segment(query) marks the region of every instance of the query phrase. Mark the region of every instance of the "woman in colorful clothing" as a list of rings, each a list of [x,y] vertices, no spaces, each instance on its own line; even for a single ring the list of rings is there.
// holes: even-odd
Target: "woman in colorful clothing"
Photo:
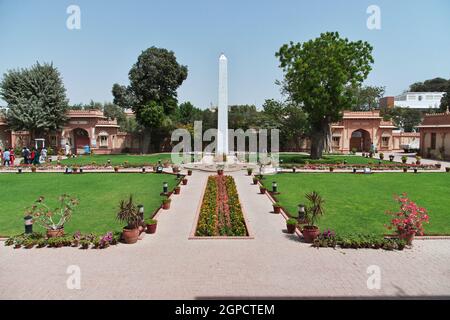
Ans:
[[[15,160],[15,154],[13,148],[10,148],[10,166],[14,166]]]

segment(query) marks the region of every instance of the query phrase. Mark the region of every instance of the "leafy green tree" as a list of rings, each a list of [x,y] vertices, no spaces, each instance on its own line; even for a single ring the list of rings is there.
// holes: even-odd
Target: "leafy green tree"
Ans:
[[[435,79],[430,79],[423,82],[417,82],[411,85],[409,89],[409,91],[414,92],[445,92],[449,86],[450,80],[447,80],[443,78],[433,78]]]
[[[202,117],[202,110],[198,108],[197,108],[190,102],[184,102],[178,106],[178,115],[177,120],[181,125],[193,124],[194,121],[200,121]]]
[[[395,107],[390,109],[384,110],[383,118],[386,120],[392,120],[397,127],[402,128],[406,132],[413,132],[422,121],[422,112],[418,110],[414,109],[406,108]]]
[[[59,71],[51,64],[46,63],[42,64],[38,62],[28,69],[11,70],[5,73],[0,86],[0,95],[7,104],[8,108],[7,115],[7,120],[10,127],[14,130],[28,130],[32,139],[46,131],[59,129],[67,120],[66,113],[68,106],[68,101],[66,97],[66,92]]]
[[[385,92],[385,87],[377,86],[361,86],[353,90],[355,99],[352,108],[353,111],[369,111],[379,109],[379,99],[383,97]],[[352,88],[349,89],[352,90]]]
[[[258,112],[255,105],[234,105],[229,107],[228,120],[228,127],[231,129],[238,129],[247,130],[250,128],[255,128],[257,124],[258,120]]]
[[[374,62],[372,55],[372,46],[366,42],[360,41],[352,42],[347,39],[340,38],[338,32],[328,32],[320,35],[320,37],[303,43],[295,43],[291,42],[282,46],[276,54],[280,61],[280,66],[284,72],[283,91],[288,94],[290,101],[299,106],[306,112],[311,130],[311,159],[321,158],[324,150],[331,151],[331,124],[341,119],[343,110],[351,108],[354,100],[354,93],[348,88],[356,88],[366,79],[371,69],[370,64]]]
[[[112,91],[114,98],[114,103],[124,108],[130,107],[136,115],[136,120],[147,130],[146,139],[147,151],[152,151],[159,148],[161,140],[168,131],[173,123],[173,119],[177,109],[177,89],[187,77],[188,72],[187,67],[179,64],[176,59],[174,52],[161,48],[151,47],[141,53],[129,72],[130,85],[126,87],[116,84],[113,85]]]
[[[302,140],[309,131],[309,127],[307,121],[307,117],[303,110],[299,106],[292,103],[285,103],[271,99],[264,101],[263,107],[263,111],[260,117],[260,126],[269,129],[280,129],[280,150],[300,150]]]

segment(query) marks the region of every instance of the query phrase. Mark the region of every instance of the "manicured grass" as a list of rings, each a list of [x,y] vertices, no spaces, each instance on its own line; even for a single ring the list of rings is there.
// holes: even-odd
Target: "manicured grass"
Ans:
[[[279,159],[282,160],[284,165],[289,164],[307,164],[305,163],[314,164],[334,164],[343,163],[346,159],[348,164],[369,164],[367,163],[378,164],[379,159],[378,155],[371,158],[367,158],[359,156],[353,155],[324,155],[322,159],[316,160],[309,159],[309,155],[301,154],[286,154],[280,153]],[[383,163],[389,163],[389,159],[384,158]]]
[[[23,219],[25,208],[30,207],[39,196],[43,195],[52,208],[56,205],[58,196],[65,193],[78,198],[79,204],[75,210],[71,221],[66,224],[65,229],[67,233],[72,233],[78,230],[88,233],[93,232],[121,231],[122,225],[115,219],[120,199],[125,199],[132,193],[137,204],[143,204],[145,209],[145,218],[149,217],[161,203],[162,198],[160,194],[163,182],[168,182],[170,191],[175,186],[176,182],[175,176],[164,174],[89,173],[74,175],[68,175],[52,173],[40,173],[30,174],[0,174],[0,186],[2,186],[0,194],[0,235],[14,235],[24,232]],[[35,224],[34,229],[38,231],[45,231]]]
[[[325,206],[326,212],[319,222],[321,230],[329,228],[339,233],[370,233],[383,234],[390,233],[384,226],[391,218],[385,214],[386,210],[395,210],[399,208],[398,204],[393,200],[393,195],[406,192],[412,201],[429,210],[430,222],[425,228],[425,234],[443,234],[450,235],[450,174],[442,173],[422,173],[418,174],[408,173],[381,173],[365,175],[359,174],[327,173],[295,174],[287,173],[274,176],[266,176],[263,181],[268,190],[271,190],[271,181],[277,181],[280,195],[275,196],[293,217],[297,217],[298,203],[307,203],[304,195],[309,192],[316,191],[320,193],[326,202]]]
[[[123,154],[115,155],[82,155],[72,158],[61,160],[61,164],[68,165],[90,165],[94,163],[94,161],[96,165],[103,165],[107,164],[108,159],[111,160],[111,165],[123,165],[126,160],[130,166],[134,166],[156,164],[160,160],[164,161],[171,159],[171,153],[162,153],[160,154],[138,155]]]

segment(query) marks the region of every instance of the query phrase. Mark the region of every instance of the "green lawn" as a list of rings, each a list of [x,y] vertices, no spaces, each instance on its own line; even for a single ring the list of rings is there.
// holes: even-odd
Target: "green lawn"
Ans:
[[[422,173],[418,174],[390,173],[380,173],[367,175],[357,174],[333,174],[325,173],[297,174],[286,173],[273,176],[267,176],[263,182],[270,191],[272,181],[277,181],[280,195],[275,196],[292,216],[297,216],[297,204],[306,202],[304,195],[309,192],[316,191],[320,193],[326,202],[326,213],[319,222],[321,230],[329,228],[334,230],[338,233],[373,233],[380,234],[389,233],[383,225],[389,222],[389,216],[385,214],[385,210],[394,210],[399,207],[393,199],[394,194],[408,193],[409,197],[420,206],[425,207],[429,212],[431,223],[425,226],[425,234],[443,234],[450,235],[450,174],[442,173]]]
[[[160,204],[162,198],[160,194],[164,180],[169,183],[169,190],[175,186],[176,182],[175,176],[163,174],[146,174],[106,173],[102,174],[92,173],[73,175],[68,175],[53,173],[39,173],[35,174],[0,174],[0,185],[2,186],[0,194],[0,235],[13,235],[22,233],[24,229],[23,224],[24,209],[31,206],[36,199],[41,195],[45,196],[47,201],[54,206],[59,195],[65,193],[78,198],[79,203],[74,212],[72,219],[65,227],[66,232],[72,233],[78,230],[82,232],[95,232],[120,231],[122,226],[115,219],[119,201],[133,194],[137,204],[143,204],[145,209],[145,217],[149,217]],[[35,231],[45,231],[36,225],[35,225]]]
[[[146,165],[155,164],[160,160],[171,160],[171,153],[162,153],[160,154],[138,155],[123,154],[115,155],[82,155],[72,158],[61,160],[61,163],[67,165],[89,165],[94,162],[98,165],[103,165],[107,164],[108,159],[111,160],[111,165],[123,165],[125,161],[128,161],[128,164],[134,166]]]
[[[367,163],[377,164],[379,160],[378,155],[373,158],[367,158],[359,156],[353,155],[324,155],[322,159],[316,160],[309,159],[309,155],[301,154],[286,154],[280,153],[279,159],[282,160],[284,165],[291,164],[305,164],[308,162],[311,164],[335,164],[342,163],[346,159],[348,164],[369,164]],[[387,156],[383,162],[384,163],[389,163]]]

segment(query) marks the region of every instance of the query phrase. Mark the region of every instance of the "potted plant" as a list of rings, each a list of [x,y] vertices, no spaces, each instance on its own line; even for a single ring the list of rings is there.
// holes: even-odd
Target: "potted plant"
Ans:
[[[306,199],[309,201],[310,205],[305,207],[305,211],[306,219],[308,223],[303,228],[302,232],[304,239],[306,243],[312,243],[318,236],[320,232],[318,227],[316,225],[319,219],[324,213],[324,201],[320,195],[314,191],[313,192],[306,194]]]
[[[450,173],[450,167],[446,167],[445,169],[447,173]]]
[[[127,201],[121,200],[119,207],[119,210],[117,214],[117,220],[123,223],[126,223],[126,225],[123,229],[122,236],[125,243],[130,244],[136,243],[138,239],[139,235],[139,227],[141,220],[140,213],[138,207],[134,204],[132,194]]]
[[[252,181],[253,179],[253,184],[256,185],[258,183],[259,179],[258,177],[253,177]]]
[[[441,169],[441,165],[442,167],[441,163],[436,163],[435,166],[437,169]]]
[[[173,166],[172,167],[172,171],[173,173],[177,173],[179,171],[179,167],[175,165]],[[165,163],[164,162],[164,167],[167,168]]]
[[[421,157],[419,156],[414,157],[416,158],[416,165],[420,165],[421,163]]]
[[[281,213],[281,207],[280,203],[276,202],[274,203],[273,204],[273,209],[275,214],[277,214]]]
[[[178,195],[178,193],[179,195],[181,190],[180,186],[176,186],[174,189],[174,194]]]
[[[404,240],[408,245],[411,245],[415,235],[423,235],[424,227],[423,229],[423,224],[429,222],[429,217],[425,208],[421,208],[415,203],[409,199],[406,193],[405,193],[400,196],[395,197],[401,208],[396,212],[389,211],[386,213],[392,217],[392,219],[388,228],[390,230],[395,229],[396,232],[400,240]]]
[[[297,224],[297,220],[293,218],[290,218],[286,221],[287,231],[290,235],[291,234],[295,233],[295,231]]]
[[[333,172],[334,171],[334,167],[330,166],[329,169],[330,172]]]
[[[406,164],[408,158],[406,157],[408,156],[402,156],[401,159],[402,163],[405,164]]]
[[[389,158],[390,162],[393,162],[395,157],[394,155],[389,155]]]
[[[114,166],[114,172],[117,172],[115,173],[119,172],[119,167],[118,166]]]
[[[188,179],[187,178],[183,178],[182,180],[182,184],[185,185],[187,185]]]
[[[37,169],[35,165],[33,165],[31,166],[31,170],[34,174],[35,173]]]
[[[247,168],[247,172],[248,176],[251,176],[253,171],[253,169],[251,168]]]
[[[187,175],[190,176],[192,175],[192,171],[190,168],[187,172]]]
[[[296,166],[292,167],[292,172],[295,173],[296,171],[296,167],[294,167]]]
[[[25,215],[29,215],[32,216],[35,222],[47,230],[47,237],[50,238],[56,237],[60,237],[64,235],[64,227],[65,223],[71,219],[72,215],[74,209],[78,203],[78,200],[75,198],[71,198],[68,194],[64,194],[59,197],[60,206],[54,210],[49,208],[45,203],[45,199],[42,195],[37,199],[33,206],[25,212]]]
[[[150,234],[154,234],[156,232],[157,226],[157,220],[153,219],[149,219],[147,220],[146,221],[146,233]]]
[[[217,174],[220,176],[222,176],[224,172],[224,167],[225,166],[221,165],[217,167]]]
[[[169,198],[165,198],[167,199],[163,199],[162,202],[162,209],[166,210],[170,209],[171,199]]]
[[[382,160],[384,160],[384,153],[381,152],[379,155],[379,159]]]
[[[83,249],[88,249],[90,245],[90,241],[86,239],[82,239],[81,241],[80,239],[80,248]]]
[[[406,173],[407,173],[408,168],[407,167],[403,167],[403,172]]]
[[[259,189],[260,189],[260,193],[263,194],[265,194],[267,189],[262,185],[261,185]]]

